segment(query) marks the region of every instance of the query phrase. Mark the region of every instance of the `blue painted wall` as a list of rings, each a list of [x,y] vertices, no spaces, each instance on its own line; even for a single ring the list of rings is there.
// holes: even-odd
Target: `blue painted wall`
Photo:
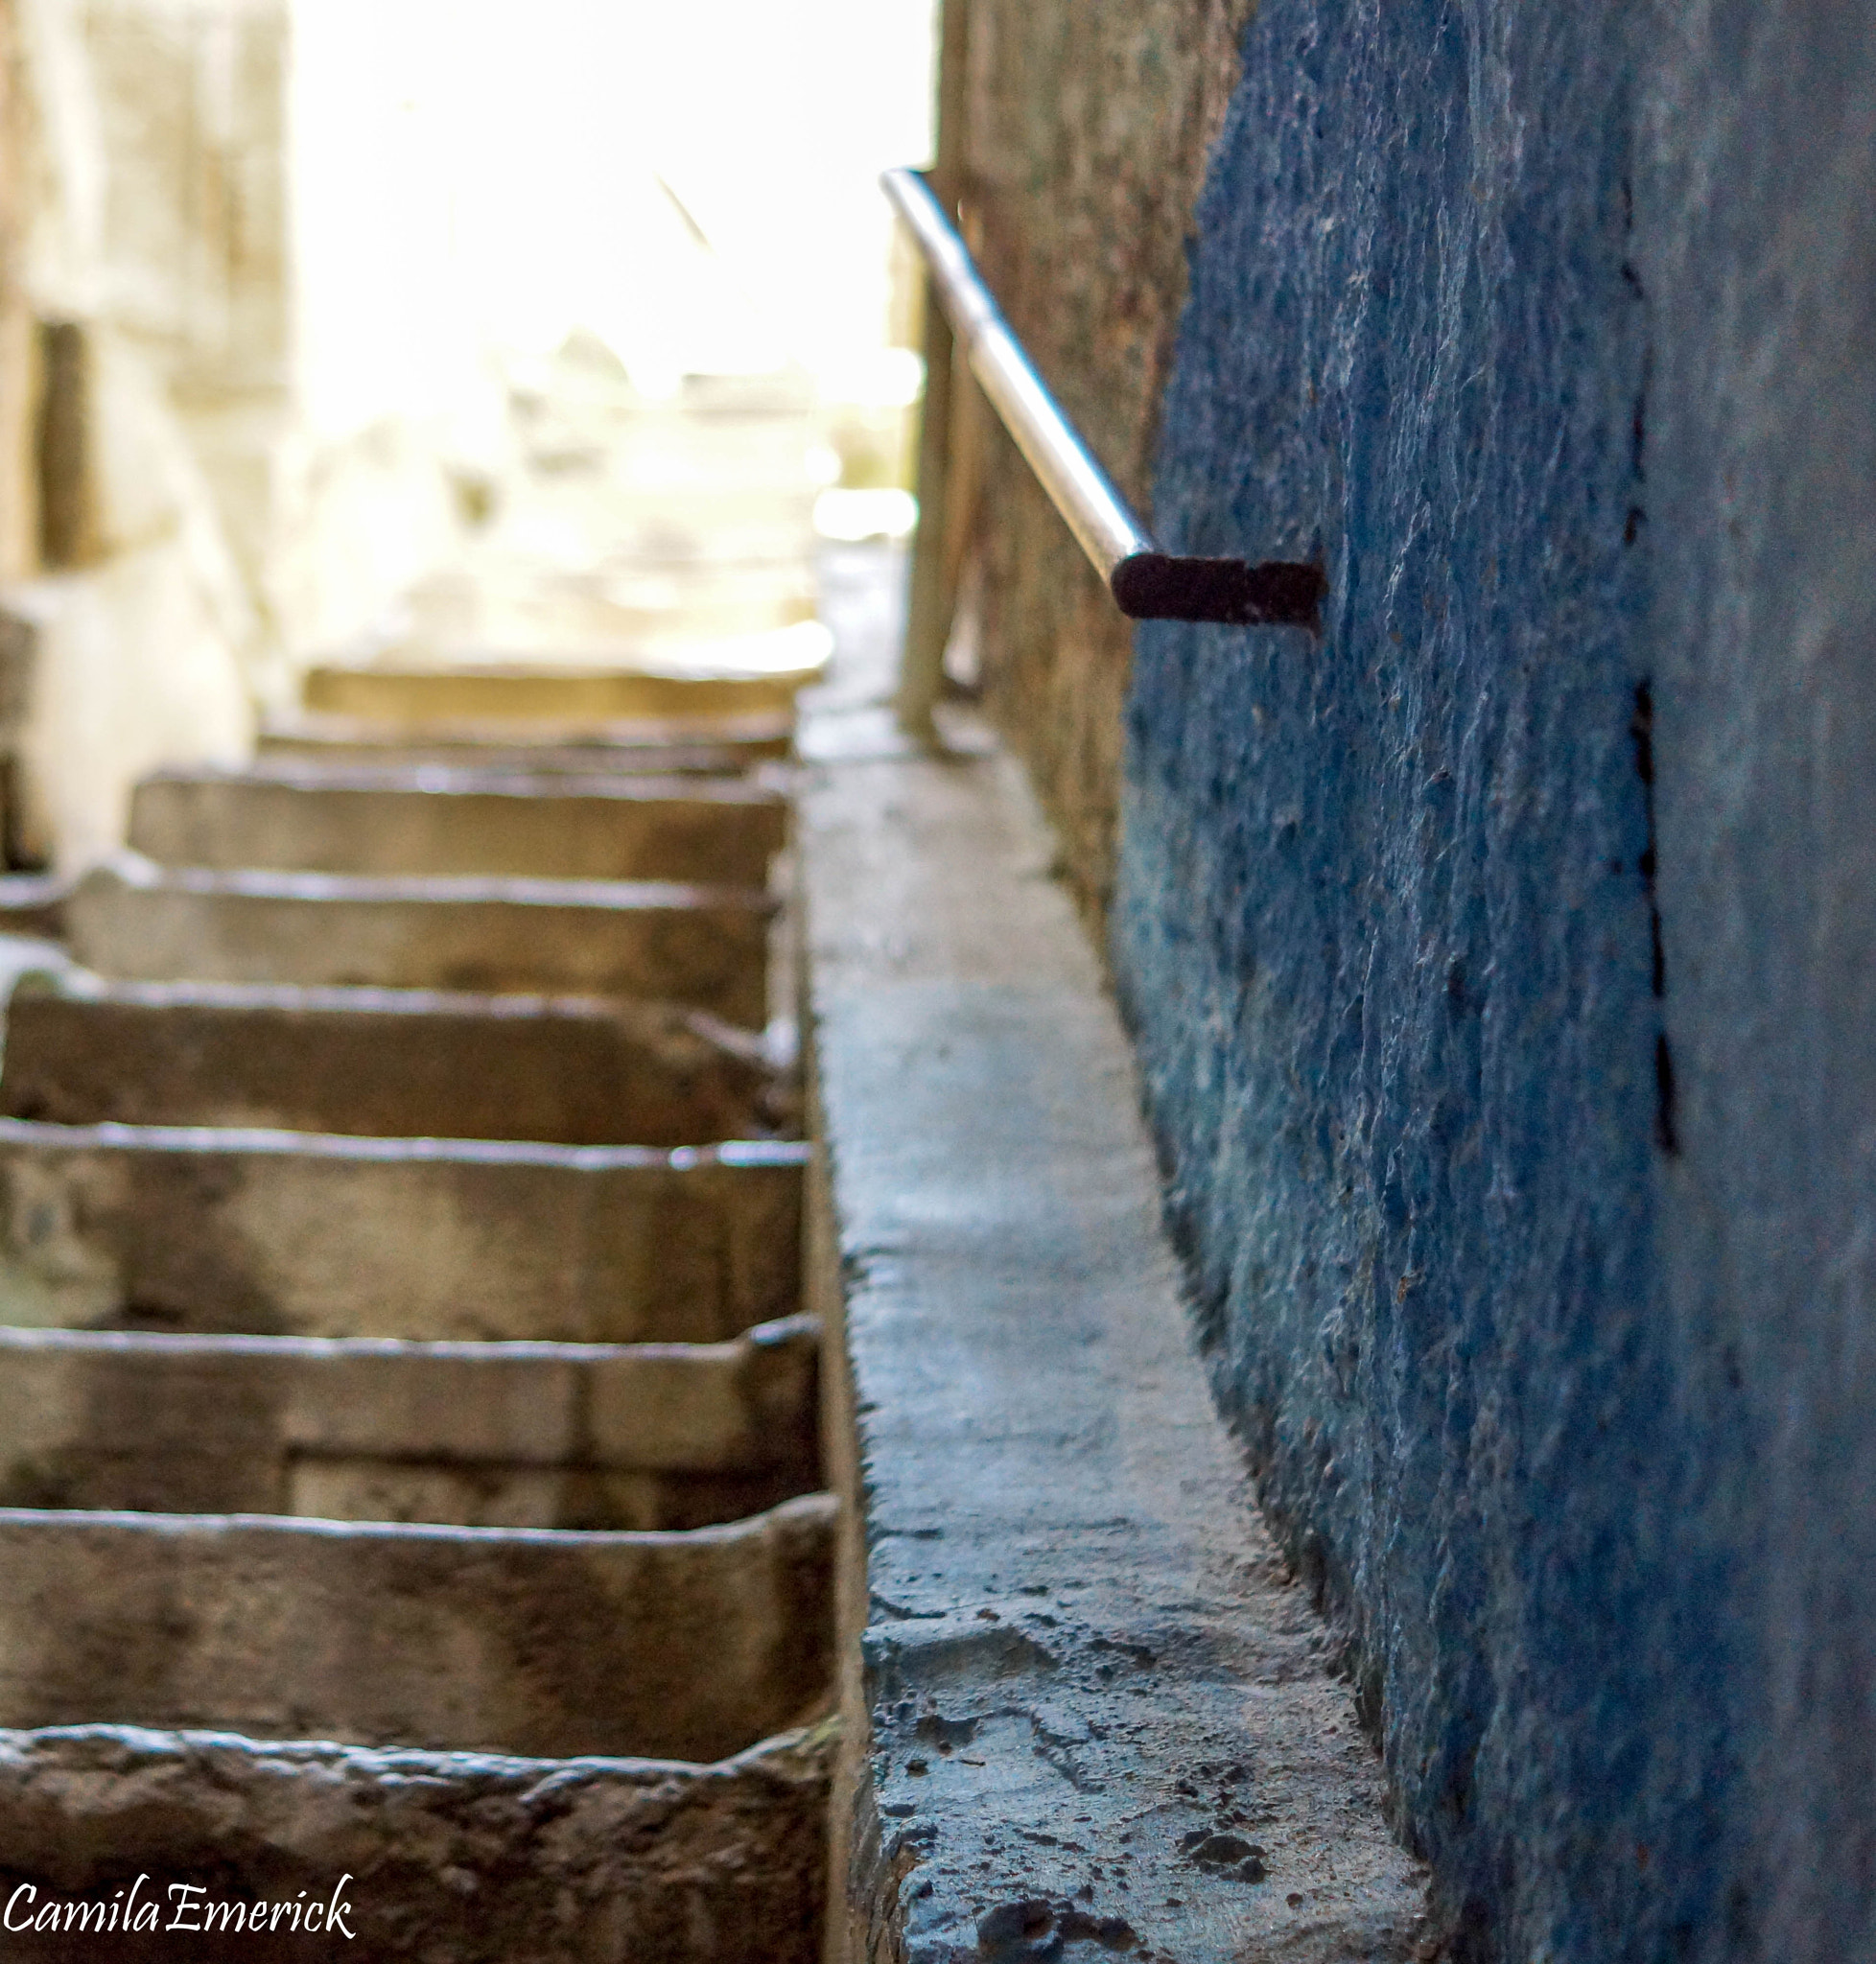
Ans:
[[[1166,405],[1156,519],[1180,549],[1323,558],[1334,587],[1323,635],[1154,625],[1137,641],[1113,947],[1216,1381],[1293,1553],[1347,1627],[1361,1697],[1382,1739],[1404,1834],[1432,1859],[1459,1955],[1555,1961],[1876,1957],[1876,15],[1866,4],[1583,6],[1264,0],[1195,220],[1191,290]]]

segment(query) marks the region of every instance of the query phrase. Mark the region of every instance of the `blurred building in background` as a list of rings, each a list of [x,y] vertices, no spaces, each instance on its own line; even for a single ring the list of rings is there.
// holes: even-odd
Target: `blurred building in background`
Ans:
[[[421,0],[7,0],[7,154],[0,183],[0,526],[4,526],[6,850],[10,864],[81,864],[119,839],[127,786],[154,761],[239,755],[258,709],[289,701],[309,659],[376,631],[388,606],[469,549],[529,465],[546,363],[575,394],[599,370],[612,399],[656,406],[723,377],[768,377],[763,404],[790,406],[798,427],[775,433],[805,491],[893,492],[904,475],[903,421],[920,384],[903,275],[875,175],[927,145],[930,0],[813,0],[695,15],[641,5]],[[834,526],[905,522],[903,496],[832,511]]]

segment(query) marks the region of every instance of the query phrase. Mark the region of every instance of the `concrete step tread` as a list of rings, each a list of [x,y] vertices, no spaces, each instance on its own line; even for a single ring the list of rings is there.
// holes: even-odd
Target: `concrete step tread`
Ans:
[[[762,891],[661,882],[389,876],[164,868],[127,853],[86,874],[60,909],[72,952],[85,967],[128,979],[197,978],[459,989],[477,993],[597,994],[682,1002],[752,1028],[766,1022],[768,937],[776,904]]]
[[[308,1361],[389,1360],[418,1362],[434,1360],[494,1365],[531,1364],[573,1367],[609,1364],[678,1366],[687,1368],[740,1368],[747,1360],[784,1348],[815,1347],[819,1342],[817,1319],[801,1313],[755,1326],[734,1338],[708,1343],[658,1342],[613,1344],[531,1340],[423,1340],[388,1337],[310,1337],[246,1333],[213,1333],[0,1325],[0,1352],[17,1358],[23,1353],[63,1353],[138,1359],[246,1357]]]
[[[828,1684],[832,1542],[839,1503],[821,1493],[794,1499],[742,1521],[676,1532],[585,1532],[276,1517],[0,1508],[0,1725],[29,1727],[99,1721],[171,1726],[223,1725],[252,1735],[558,1756],[575,1752],[715,1760],[801,1720]]]
[[[818,1492],[791,1497],[758,1515],[684,1530],[579,1530],[375,1520],[348,1520],[255,1512],[176,1512],[135,1509],[0,1508],[0,1539],[42,1531],[49,1535],[124,1534],[149,1546],[153,1542],[291,1547],[303,1538],[337,1547],[363,1547],[377,1543],[431,1549],[540,1550],[564,1555],[631,1550],[667,1557],[695,1551],[736,1549],[776,1530],[831,1528],[840,1509],[837,1496]],[[0,1662],[0,1683],[4,1683],[9,1666]]]
[[[68,1902],[129,1903],[138,1939],[175,1916],[178,1903],[222,1906],[211,1931],[229,1923],[228,1905],[319,1904],[322,1914],[341,1884],[352,1914],[304,1942],[340,1945],[345,1930],[376,1964],[810,1964],[819,1956],[831,1736],[827,1730],[781,1732],[727,1759],[704,1762],[586,1754],[554,1758],[251,1739],[224,1730],[177,1731],[95,1724],[0,1732],[0,1845],[5,1845],[17,1921]],[[110,1939],[34,1936],[33,1952],[59,1963],[96,1956]],[[263,1925],[230,1941],[257,1951],[295,1941]],[[103,1846],[122,1874],[101,1882],[92,1851]],[[201,1895],[176,1897],[168,1888],[214,1879]]]
[[[648,1170],[682,1174],[705,1169],[800,1168],[807,1164],[813,1149],[807,1142],[762,1138],[665,1148],[628,1144],[579,1146],[531,1140],[490,1140],[438,1136],[378,1136],[288,1131],[274,1128],[129,1124],[109,1121],[70,1125],[0,1116],[0,1143],[78,1151],[295,1157],[383,1163],[438,1162],[470,1165],[564,1168],[591,1172]]]
[[[549,779],[484,775],[467,783],[418,771],[371,783],[259,769],[246,771],[172,772],[146,777],[132,790],[128,839],[130,850],[169,868],[300,870],[357,877],[519,878],[613,882],[644,880],[761,890],[767,886],[771,860],[786,840],[787,805],[779,791],[747,779]]]
[[[164,865],[128,851],[87,873],[73,889],[72,901],[82,904],[88,894],[117,891],[267,900],[348,902],[425,902],[458,905],[492,904],[616,912],[731,910],[767,916],[776,904],[762,889],[664,880],[575,879],[469,874],[416,875],[353,874],[265,868],[216,868]]]
[[[338,801],[348,793],[419,797],[441,804],[472,799],[557,806],[590,803],[603,807],[670,804],[681,807],[747,807],[786,810],[789,803],[782,789],[741,774],[670,773],[558,770],[532,775],[513,770],[488,770],[470,759],[448,762],[414,763],[348,758],[327,760],[292,753],[264,754],[242,765],[170,767],[148,774],[139,784],[262,789]]]
[[[832,636],[818,620],[807,620],[762,632],[716,639],[648,639],[634,645],[606,640],[586,645],[532,648],[403,645],[371,651],[355,660],[317,661],[301,676],[301,702],[306,711],[408,723],[436,716],[575,721],[786,712],[798,691],[822,678],[832,652]]]
[[[256,737],[261,758],[293,756],[316,760],[346,756],[471,758],[481,767],[617,771],[718,768],[724,759],[735,768],[787,756],[793,742],[793,714],[788,708],[728,715],[669,715],[559,724],[540,718],[519,732],[509,723],[450,716],[411,729],[391,729],[367,717],[311,711],[264,719]]]
[[[265,984],[116,981],[73,969],[21,976],[6,1004],[0,1068],[0,1113],[33,1122],[257,1129],[330,1135],[438,1136],[668,1148],[791,1133],[798,1101],[790,1072],[770,1063],[765,1042],[698,1011],[614,998],[479,995],[461,993]]]
[[[754,1512],[819,1486],[816,1405],[818,1330],[798,1316],[717,1344],[617,1345],[337,1339],[0,1327],[0,1505],[59,1509],[281,1514],[557,1529],[688,1529]]]
[[[189,1127],[65,1126],[0,1119],[0,1320],[10,1324],[145,1327],[312,1335],[475,1339],[717,1340],[797,1308],[799,1209],[809,1148],[797,1142],[759,1140],[698,1148],[564,1147],[523,1141],[380,1138]]]

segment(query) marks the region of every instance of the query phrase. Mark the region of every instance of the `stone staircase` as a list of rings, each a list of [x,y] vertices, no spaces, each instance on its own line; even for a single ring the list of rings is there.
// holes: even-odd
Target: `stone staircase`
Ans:
[[[815,1326],[799,1313],[803,1145],[792,1065],[770,1037],[787,914],[770,878],[789,825],[781,777],[794,690],[818,669],[820,644],[786,622],[612,667],[598,639],[571,655],[396,650],[322,667],[244,769],[163,771],[136,789],[126,850],[62,897],[62,944],[13,988],[0,1084],[0,1870],[16,1920],[53,1903],[116,1906],[35,1940],[35,1956],[107,1956],[125,1917],[230,1904],[192,1955],[315,1954],[332,1940],[304,1911],[341,1890],[361,1958],[805,1961],[819,1952],[835,1502],[821,1490]]]

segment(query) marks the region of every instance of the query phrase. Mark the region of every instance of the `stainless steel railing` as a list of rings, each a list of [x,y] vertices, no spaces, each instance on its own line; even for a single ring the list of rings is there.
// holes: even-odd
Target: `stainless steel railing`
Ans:
[[[1325,581],[1314,564],[1168,554],[1157,547],[1048,390],[1011,330],[939,200],[919,172],[902,168],[883,173],[881,187],[923,253],[930,285],[980,386],[1123,613],[1134,619],[1318,626]]]

